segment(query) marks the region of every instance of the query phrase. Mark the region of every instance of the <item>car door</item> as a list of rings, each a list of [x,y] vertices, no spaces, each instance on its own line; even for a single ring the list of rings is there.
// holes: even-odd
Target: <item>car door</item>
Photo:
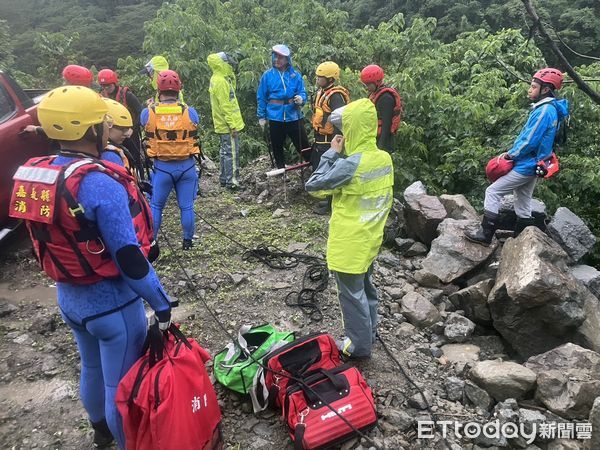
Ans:
[[[25,110],[15,99],[4,84],[0,82],[0,233],[7,224],[10,198],[12,187],[12,177],[17,168],[31,157],[47,154],[49,146],[47,140],[34,133],[21,133],[26,126],[37,122],[35,105]]]

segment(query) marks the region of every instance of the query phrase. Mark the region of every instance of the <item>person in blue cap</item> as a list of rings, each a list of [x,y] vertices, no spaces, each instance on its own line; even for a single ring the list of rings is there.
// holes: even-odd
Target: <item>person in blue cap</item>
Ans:
[[[290,138],[298,153],[310,147],[310,145],[304,124],[304,116],[301,108],[308,100],[302,75],[292,66],[291,51],[286,45],[280,44],[272,47],[272,67],[263,73],[257,92],[257,113],[259,124],[263,131],[268,123],[274,157],[277,168],[285,168],[285,159],[283,149],[286,137]],[[307,153],[303,158],[307,161],[309,157]]]

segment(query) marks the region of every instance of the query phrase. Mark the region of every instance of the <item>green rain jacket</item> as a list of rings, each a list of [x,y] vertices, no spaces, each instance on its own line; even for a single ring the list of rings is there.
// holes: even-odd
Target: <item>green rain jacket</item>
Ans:
[[[333,124],[335,114],[341,115],[341,129],[345,137],[345,146],[342,156],[330,149],[322,155],[320,165],[307,182],[306,189],[310,194],[318,198],[324,198],[329,195],[333,195],[332,208],[327,246],[327,263],[330,270],[351,274],[359,274],[366,273],[379,252],[383,237],[384,228],[393,200],[393,187],[394,177],[392,160],[388,153],[377,148],[377,115],[375,107],[368,98],[350,102],[347,106],[334,111],[331,118]]]
[[[207,57],[207,62],[213,73],[210,82],[209,90],[212,114],[215,132],[219,134],[226,134],[233,130],[239,131],[244,128],[244,124],[235,92],[236,84],[235,76],[231,65],[224,61],[217,53],[211,54]]]

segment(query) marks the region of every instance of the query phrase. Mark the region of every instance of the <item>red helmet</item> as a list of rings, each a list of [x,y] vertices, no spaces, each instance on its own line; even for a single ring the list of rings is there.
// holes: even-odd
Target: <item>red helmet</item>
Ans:
[[[118,84],[118,78],[117,73],[110,69],[103,69],[98,72],[98,77],[97,77],[99,85],[114,84]]]
[[[384,71],[380,66],[372,64],[373,65],[369,65],[362,69],[360,76],[361,81],[365,84],[372,83],[378,84],[382,82],[384,78]]]
[[[163,70],[158,75],[157,82],[157,86],[159,91],[174,91],[179,92],[181,89],[181,82],[179,76],[176,71],[170,70]]]
[[[62,76],[66,82],[70,85],[76,85],[81,86],[90,87],[93,81],[93,76],[92,72],[88,69],[82,66],[76,65],[67,65],[62,72]]]
[[[553,68],[543,68],[534,74],[533,78],[542,82],[550,84],[557,90],[561,88],[563,81],[563,75],[561,71],[557,69]]]
[[[493,183],[494,182],[501,177],[507,174],[512,170],[514,163],[512,160],[505,159],[502,155],[490,159],[486,167],[486,175],[489,181]]]

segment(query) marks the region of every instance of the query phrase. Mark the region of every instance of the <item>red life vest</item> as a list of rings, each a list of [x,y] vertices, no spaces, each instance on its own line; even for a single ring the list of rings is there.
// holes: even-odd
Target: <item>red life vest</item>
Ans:
[[[127,93],[129,89],[128,87],[124,87],[118,86],[118,89],[114,100],[120,103],[124,106],[127,107]]]
[[[382,86],[377,90],[370,94],[369,99],[376,105],[380,97],[385,93],[389,93],[393,96],[395,103],[393,111],[392,124],[391,122],[390,132],[395,135],[397,131],[401,122],[402,107],[402,103],[401,98],[399,94],[394,88],[387,86]],[[377,137],[381,136],[382,120],[378,119],[378,128]]]
[[[117,91],[114,100],[120,103],[127,108],[127,94],[130,88],[126,87],[117,86]],[[103,88],[100,92],[101,97],[112,98],[107,94],[106,94],[104,90]]]
[[[152,220],[149,206],[134,179],[124,168],[116,164],[92,158],[78,159],[63,166],[51,165],[56,156],[31,158],[18,169],[13,177],[14,182],[9,215],[26,221],[36,256],[46,274],[55,281],[66,282],[74,284],[91,284],[105,279],[118,278],[120,273],[101,237],[96,224],[85,218],[83,206],[76,200],[81,181],[90,172],[99,171],[108,175],[117,181],[125,188],[128,195],[130,212],[138,241],[146,257],[153,239]]]

